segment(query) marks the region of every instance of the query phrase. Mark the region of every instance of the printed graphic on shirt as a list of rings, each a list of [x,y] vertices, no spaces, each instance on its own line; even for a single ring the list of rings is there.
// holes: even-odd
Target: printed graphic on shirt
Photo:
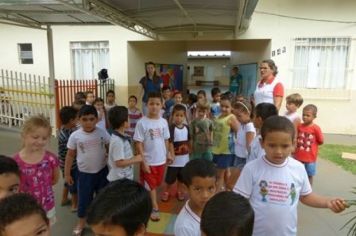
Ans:
[[[184,155],[189,154],[189,142],[188,140],[186,141],[178,141],[173,143],[175,155],[177,156],[180,155]]]
[[[259,184],[260,190],[259,192],[262,197],[260,201],[265,202],[273,203],[279,205],[284,205],[288,204],[293,205],[296,199],[297,195],[295,187],[295,185],[293,182],[289,187],[287,183],[284,183],[276,181],[271,181],[261,180]]]
[[[157,128],[153,129],[149,129],[148,131],[148,134],[151,140],[154,140],[156,138],[162,138],[163,136],[163,129]]]
[[[297,139],[297,149],[302,150],[308,152],[310,152],[312,146],[315,141],[315,137],[312,133],[304,132],[300,132]]]
[[[96,145],[100,144],[100,146],[103,150],[105,147],[105,142],[104,137],[100,137],[100,141],[96,139],[88,140],[84,142],[79,142],[78,145],[80,150],[82,154],[86,153],[86,149],[87,150],[91,147],[98,146]]]

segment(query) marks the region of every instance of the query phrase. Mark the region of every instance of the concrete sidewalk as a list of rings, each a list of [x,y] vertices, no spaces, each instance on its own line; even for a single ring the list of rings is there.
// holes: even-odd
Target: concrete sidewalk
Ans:
[[[346,235],[347,229],[340,231],[340,229],[348,219],[352,218],[352,215],[336,214],[327,209],[317,209],[304,206],[300,202],[299,209],[298,235],[303,236],[308,236],[321,235],[325,236]],[[333,196],[339,196],[348,199],[356,199],[356,195],[354,195],[350,192],[355,185],[356,188],[356,176],[343,170],[339,167],[328,161],[320,159],[318,162],[317,173],[314,182],[313,191],[319,194]],[[58,221],[52,229],[52,236],[69,236],[76,222],[76,215],[70,212],[69,207],[60,207],[59,202],[61,197],[62,179],[55,187],[57,207],[56,208]],[[21,145],[20,133],[2,129],[0,127],[0,153],[11,156],[20,149]],[[56,139],[51,140],[50,150],[55,153],[57,149]],[[88,230],[82,235],[92,235]],[[355,209],[345,211],[348,212]]]

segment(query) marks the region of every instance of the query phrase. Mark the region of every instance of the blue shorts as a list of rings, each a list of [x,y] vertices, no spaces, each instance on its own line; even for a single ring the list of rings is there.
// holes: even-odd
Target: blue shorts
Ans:
[[[247,158],[237,157],[239,156],[234,156],[233,163],[233,165],[232,166],[241,170],[243,169],[243,168],[246,164],[246,162]]]
[[[315,176],[316,172],[316,162],[306,163],[303,162],[305,168],[308,176]]]
[[[213,154],[213,163],[215,163],[218,169],[226,169],[232,166],[233,158],[234,155],[232,154]]]

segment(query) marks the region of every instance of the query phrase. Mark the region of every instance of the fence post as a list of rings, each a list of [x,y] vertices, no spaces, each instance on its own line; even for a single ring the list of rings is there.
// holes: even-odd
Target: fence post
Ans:
[[[59,95],[59,91],[58,80],[54,80],[55,94],[55,108],[56,116],[55,114],[56,120],[56,129],[59,129],[61,124],[60,125],[59,112],[60,108]]]

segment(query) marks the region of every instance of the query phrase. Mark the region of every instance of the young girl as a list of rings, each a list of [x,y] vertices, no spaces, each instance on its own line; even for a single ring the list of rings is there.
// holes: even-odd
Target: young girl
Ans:
[[[231,102],[228,96],[222,95],[220,101],[221,112],[220,116],[214,119],[213,132],[213,145],[212,149],[213,157],[213,161],[217,166],[217,188],[219,192],[225,188],[224,183],[227,183],[229,176],[229,167],[231,166],[233,159],[233,155],[229,147],[229,136],[230,130],[237,131],[239,125],[237,120],[233,113],[231,114],[232,107]]]
[[[107,126],[106,117],[106,113],[104,105],[104,100],[101,98],[99,97],[95,99],[93,104],[96,109],[98,113],[98,121],[96,125],[98,127],[104,130],[106,130]]]
[[[256,131],[252,121],[253,113],[252,105],[248,101],[244,100],[245,101],[234,103],[233,110],[234,115],[235,115],[240,123],[240,126],[234,139],[235,146],[234,151],[235,149],[235,156],[231,173],[228,186],[232,190],[243,168],[246,163],[246,160],[250,152],[251,148],[251,144],[256,134]]]
[[[24,236],[22,235],[31,236],[50,236],[50,228],[49,221],[46,215],[46,213],[39,204],[37,200],[32,197],[31,195],[23,193],[19,193],[8,197],[0,201],[0,235],[5,236]]]
[[[44,116],[33,116],[24,122],[21,138],[22,136],[23,146],[19,153],[15,154],[14,158],[18,165],[21,173],[20,182],[20,192],[26,192],[35,197],[42,206],[46,212],[51,224],[55,224],[55,207],[54,192],[51,186],[57,183],[59,176],[59,162],[57,157],[52,153],[46,151],[47,144],[49,143],[51,132],[51,127],[49,122]]]
[[[168,201],[172,187],[177,180],[177,200],[182,201],[185,199],[182,186],[182,179],[181,172],[186,163],[189,161],[189,152],[190,148],[189,141],[189,129],[184,123],[186,116],[186,109],[184,105],[180,104],[176,104],[173,110],[172,117],[173,123],[169,126],[170,133],[170,137],[169,141],[170,147],[170,152],[174,155],[174,159],[173,163],[169,164],[167,170],[165,180],[166,188],[161,197],[161,201]]]
[[[129,128],[124,132],[131,137],[133,137],[135,130],[136,125],[139,119],[141,119],[143,115],[142,115],[141,111],[137,108],[137,97],[133,95],[131,95],[128,100],[128,110]]]

